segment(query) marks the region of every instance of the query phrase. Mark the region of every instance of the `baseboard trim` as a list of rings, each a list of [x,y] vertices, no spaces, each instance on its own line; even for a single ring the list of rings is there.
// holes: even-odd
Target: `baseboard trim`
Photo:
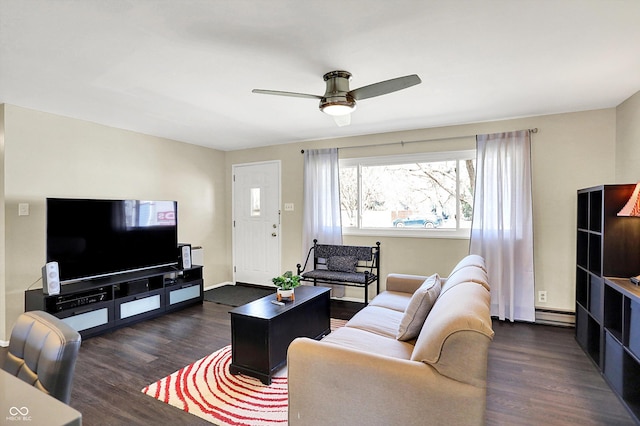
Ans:
[[[569,327],[575,327],[575,312],[557,310],[551,309],[535,309],[535,323],[538,324],[558,326]]]
[[[203,287],[203,291],[205,291],[220,287],[227,285],[233,285],[233,282],[223,282],[221,283],[215,284]]]

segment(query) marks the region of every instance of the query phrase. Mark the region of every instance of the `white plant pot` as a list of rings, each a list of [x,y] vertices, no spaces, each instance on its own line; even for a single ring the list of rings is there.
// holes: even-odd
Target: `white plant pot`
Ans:
[[[277,299],[278,301],[282,301],[284,299],[295,301],[294,290],[295,289],[283,290],[279,288],[277,290]]]

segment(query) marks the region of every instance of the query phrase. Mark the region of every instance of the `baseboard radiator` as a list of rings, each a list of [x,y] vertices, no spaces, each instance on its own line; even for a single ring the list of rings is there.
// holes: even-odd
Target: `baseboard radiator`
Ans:
[[[535,311],[535,323],[537,324],[558,326],[569,327],[575,327],[575,314],[574,312],[549,309],[541,309],[537,308]]]
[[[575,313],[573,312],[554,309],[547,309],[535,308],[535,324],[558,326],[565,327],[575,327]],[[362,303],[362,298],[348,297],[331,298],[342,301],[357,302]]]

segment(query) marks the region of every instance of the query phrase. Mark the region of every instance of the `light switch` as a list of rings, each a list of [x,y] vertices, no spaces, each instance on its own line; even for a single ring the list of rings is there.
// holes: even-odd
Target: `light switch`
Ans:
[[[287,211],[294,211],[294,203],[284,203],[284,210]]]
[[[27,203],[19,203],[18,208],[18,215],[21,216],[28,216],[29,214],[29,204]]]

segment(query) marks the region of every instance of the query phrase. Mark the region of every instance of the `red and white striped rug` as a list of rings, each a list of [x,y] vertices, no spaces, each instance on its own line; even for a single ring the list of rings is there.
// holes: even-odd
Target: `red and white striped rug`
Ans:
[[[143,393],[218,425],[225,426],[229,425],[238,426],[244,425],[259,426],[286,425],[288,402],[286,369],[276,374],[270,386],[266,386],[257,379],[242,375],[232,375],[228,372],[231,361],[231,346],[227,346],[209,355],[142,389]]]
[[[229,371],[231,360],[231,346],[227,346],[207,356],[142,389],[145,394],[197,416],[217,425],[224,426],[287,426],[288,397],[287,384],[287,368],[282,368],[272,379],[272,385],[266,386],[257,379],[243,375],[231,375]],[[331,329],[334,330],[344,325],[347,321],[331,319]]]

